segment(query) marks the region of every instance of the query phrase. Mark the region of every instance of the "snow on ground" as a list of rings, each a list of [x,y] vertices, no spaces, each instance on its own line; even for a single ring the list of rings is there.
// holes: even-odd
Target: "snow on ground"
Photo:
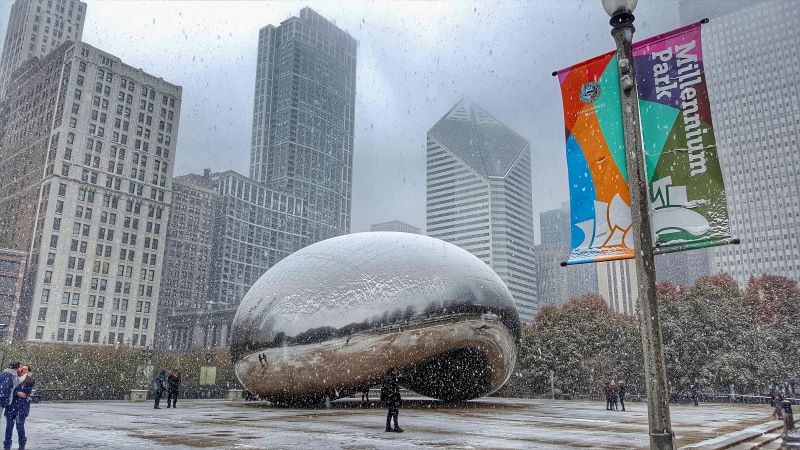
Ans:
[[[406,431],[402,433],[385,433],[385,410],[378,406],[362,408],[358,402],[350,400],[334,402],[330,408],[280,408],[259,403],[218,400],[181,400],[177,409],[154,410],[151,403],[112,402],[44,403],[33,405],[26,425],[29,448],[98,448],[121,449],[170,448],[298,448],[306,450],[321,448],[379,448],[402,449],[437,448],[473,448],[548,449],[581,447],[604,448],[639,448],[648,446],[646,404],[629,402],[626,411],[606,411],[603,402],[555,401],[536,399],[501,399],[491,398],[449,406],[433,401],[419,399],[408,401],[400,411],[400,424]],[[726,436],[739,436],[746,428],[765,429],[779,425],[778,421],[770,421],[770,409],[763,405],[739,405],[706,404],[699,406],[672,405],[672,420],[679,444],[710,448],[726,441]]]

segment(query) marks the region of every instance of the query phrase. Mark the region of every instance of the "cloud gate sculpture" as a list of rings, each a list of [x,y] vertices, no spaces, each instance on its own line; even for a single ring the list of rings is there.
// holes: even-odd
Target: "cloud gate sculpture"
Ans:
[[[310,403],[346,396],[370,386],[380,384],[388,367],[398,367],[401,385],[422,395],[447,401],[473,399],[496,391],[507,381],[515,365],[520,332],[518,315],[510,291],[489,266],[465,250],[440,240],[415,234],[387,232],[372,232],[340,236],[311,245],[287,257],[270,269],[252,286],[239,307],[233,323],[231,351],[237,377],[246,389],[266,399],[283,403]]]

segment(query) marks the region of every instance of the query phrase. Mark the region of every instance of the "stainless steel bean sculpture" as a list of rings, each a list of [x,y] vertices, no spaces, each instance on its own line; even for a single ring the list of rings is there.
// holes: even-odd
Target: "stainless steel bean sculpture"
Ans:
[[[381,382],[387,368],[398,367],[401,385],[423,395],[448,401],[472,399],[494,392],[507,381],[515,365],[520,333],[518,315],[510,291],[489,266],[465,250],[441,240],[409,233],[373,232],[346,235],[319,242],[292,254],[267,271],[250,289],[238,309],[232,328],[232,355],[237,376],[246,389],[264,398],[285,403],[308,403],[341,397]]]

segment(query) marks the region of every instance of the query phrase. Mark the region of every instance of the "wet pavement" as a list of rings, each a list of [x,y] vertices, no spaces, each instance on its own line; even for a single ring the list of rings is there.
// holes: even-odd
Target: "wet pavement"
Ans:
[[[405,433],[385,433],[385,411],[380,406],[362,407],[359,402],[350,400],[333,402],[328,408],[286,408],[251,402],[232,402],[224,400],[181,400],[177,409],[153,409],[152,403],[113,402],[45,403],[33,405],[26,425],[29,448],[98,448],[121,449],[168,448],[295,448],[300,449],[335,448],[381,448],[404,449],[435,448],[502,448],[525,449],[586,448],[643,448],[648,446],[646,404],[629,402],[626,411],[606,411],[600,402],[492,398],[452,405],[422,399],[407,401],[400,413],[400,424]],[[672,418],[679,445],[695,448],[719,448],[753,434],[765,433],[778,425],[778,421],[770,420],[770,409],[763,405],[704,404],[700,406],[672,405]]]

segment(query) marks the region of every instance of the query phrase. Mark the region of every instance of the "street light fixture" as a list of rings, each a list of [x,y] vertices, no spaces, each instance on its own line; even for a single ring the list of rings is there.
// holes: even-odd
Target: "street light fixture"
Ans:
[[[638,294],[638,315],[642,336],[646,388],[647,392],[650,449],[669,450],[674,449],[667,388],[663,344],[655,284],[655,270],[651,221],[649,211],[648,189],[642,141],[637,87],[632,49],[634,11],[638,0],[602,0],[603,7],[610,16],[611,33],[616,41],[624,137],[631,205],[631,218],[633,230]]]

